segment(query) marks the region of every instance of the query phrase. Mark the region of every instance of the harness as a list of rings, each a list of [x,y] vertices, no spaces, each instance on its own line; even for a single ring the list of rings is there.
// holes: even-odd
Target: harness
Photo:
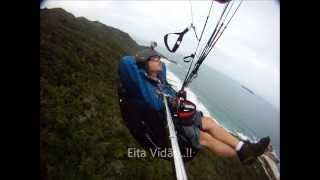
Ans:
[[[122,116],[127,126],[131,133],[137,141],[141,144],[144,149],[160,150],[165,148],[169,148],[168,135],[165,131],[166,127],[166,118],[165,113],[166,109],[164,107],[162,110],[158,111],[151,108],[147,105],[134,98],[128,96],[126,88],[122,84],[120,80],[118,83],[118,87],[119,103]],[[159,95],[165,94],[169,104],[173,122],[176,131],[176,135],[181,152],[184,161],[188,161],[194,158],[199,150],[192,146],[191,142],[188,138],[183,129],[182,124],[178,117],[182,117],[184,114],[184,118],[187,120],[186,114],[188,113],[187,108],[191,108],[189,106],[185,106],[184,110],[181,109],[181,114],[176,111],[174,104],[177,100],[175,96],[166,93],[165,88],[171,88],[171,86],[162,80],[156,80],[152,79],[145,74],[147,79],[152,85],[158,89]],[[161,157],[160,158],[167,160],[171,160],[171,158]],[[191,148],[191,154],[189,153]]]
[[[176,52],[176,51],[179,47],[182,41],[185,34],[191,29],[193,29],[196,35],[195,27],[192,23],[189,27],[185,28],[182,32],[176,33],[169,33],[164,36],[164,41],[166,48],[167,46],[168,51],[172,52],[172,53]],[[173,47],[171,48],[169,47],[168,42],[168,36],[170,35],[178,35],[178,37]]]

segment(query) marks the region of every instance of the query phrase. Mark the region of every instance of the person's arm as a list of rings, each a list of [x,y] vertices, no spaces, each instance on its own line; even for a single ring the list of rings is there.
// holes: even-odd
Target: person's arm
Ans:
[[[159,98],[153,90],[153,89],[149,87],[150,85],[145,81],[147,81],[138,67],[135,60],[132,56],[126,56],[122,58],[122,59],[119,66],[120,79],[124,87],[127,91],[129,97],[134,98],[138,100],[140,100],[144,102],[149,106],[156,110],[161,110],[159,109],[163,108],[163,103],[161,97]]]

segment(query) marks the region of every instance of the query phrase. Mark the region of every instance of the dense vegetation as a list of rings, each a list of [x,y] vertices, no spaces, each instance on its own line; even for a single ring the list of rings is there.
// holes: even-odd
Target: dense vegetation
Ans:
[[[134,147],[142,149],[129,132],[122,120],[118,105],[117,90],[117,67],[121,56],[125,54],[132,54],[141,47],[126,33],[98,22],[93,22],[81,17],[77,18],[62,9],[43,9],[40,13],[40,109],[40,169],[42,177],[50,179],[84,180],[97,179],[174,179],[174,175],[171,162],[158,159],[152,159],[150,155],[145,158],[128,158],[127,148]],[[258,164],[251,166],[241,166],[238,161],[216,156],[203,149],[192,162],[185,163],[189,179],[243,179],[247,180],[268,179]]]

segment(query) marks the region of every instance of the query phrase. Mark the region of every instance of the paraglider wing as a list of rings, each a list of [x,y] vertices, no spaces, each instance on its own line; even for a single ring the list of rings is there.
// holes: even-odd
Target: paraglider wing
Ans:
[[[214,0],[220,3],[226,3],[232,0]]]

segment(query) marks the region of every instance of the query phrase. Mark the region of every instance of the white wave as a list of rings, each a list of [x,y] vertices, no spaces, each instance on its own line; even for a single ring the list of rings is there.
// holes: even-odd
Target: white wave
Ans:
[[[266,174],[270,180],[280,180],[280,172],[277,166],[276,162],[267,155],[264,154],[259,157],[258,158],[258,159]]]
[[[250,140],[257,141],[257,138],[255,137],[251,138],[238,131],[237,130],[233,131],[229,129],[225,126],[223,126],[223,123],[219,123],[217,119],[218,118],[215,118],[205,106],[197,97],[195,93],[189,88],[186,88],[187,93],[187,97],[188,99],[196,104],[198,110],[202,111],[204,116],[208,116],[213,118],[212,119],[220,126],[223,127],[226,131],[235,133],[240,137],[245,140]],[[167,70],[167,79],[169,83],[173,85],[173,87],[176,91],[180,90],[180,89],[182,85],[182,81],[172,72],[168,69]]]
[[[188,91],[188,96],[189,100],[193,102],[197,105],[197,109],[201,111],[202,111],[205,116],[210,116],[212,117],[210,113],[206,107],[199,101],[201,100],[198,100],[197,96],[188,88],[186,88],[187,93]]]
[[[246,140],[250,140],[252,142],[257,142],[259,140],[256,136],[250,137],[237,130],[235,132],[237,136],[239,136],[241,139]]]
[[[236,135],[238,135],[241,139],[245,140],[249,140],[250,138],[242,133],[238,131],[236,131]]]
[[[212,119],[220,126],[223,127],[226,131],[231,132],[235,132],[235,134],[239,136],[241,139],[255,141],[259,140],[255,137],[251,138],[236,130],[237,131],[233,131],[224,126],[220,123],[218,121],[210,112],[204,105],[205,104],[201,103],[194,92],[189,89],[191,88],[186,88],[187,94],[187,98],[191,101],[195,103],[197,107],[197,109],[203,112],[204,116],[208,116],[213,118]],[[173,88],[177,91],[181,88],[182,84],[182,82],[174,73],[167,69],[167,79],[170,84],[173,84]]]
[[[210,112],[204,105],[197,97],[195,93],[190,90],[190,88],[186,88],[187,94],[187,99],[188,99],[194,103],[196,104],[198,110],[202,111],[203,115],[206,116],[213,117]],[[173,84],[173,88],[177,91],[182,87],[182,81],[172,72],[167,69],[167,79],[170,84]],[[217,124],[221,126],[219,122],[214,118],[212,118]]]
[[[194,92],[189,89],[191,88],[186,88],[187,93],[187,97],[188,99],[196,104],[198,110],[202,111],[204,116],[207,116],[212,117],[212,118],[218,125],[222,127],[228,132],[234,133],[240,137],[241,139],[248,140],[255,142],[259,141],[258,140],[258,138],[254,136],[252,137],[250,137],[237,130],[231,130],[229,129],[225,126],[223,126],[223,123],[219,123],[219,122],[210,112],[200,100],[199,100]],[[172,72],[168,69],[167,70],[167,79],[169,83],[173,85],[173,87],[176,91],[180,90],[180,89],[182,85],[182,81]]]
[[[256,136],[250,137],[244,134],[238,130],[231,130],[224,126],[220,123],[218,121],[214,116],[212,116],[208,109],[204,106],[204,104],[200,102],[195,93],[190,90],[190,88],[186,88],[187,94],[188,99],[196,104],[198,110],[202,111],[205,116],[214,117],[212,118],[219,126],[223,127],[226,131],[230,133],[234,133],[243,140],[249,140],[252,142],[257,142],[258,138]],[[182,85],[182,81],[172,72],[167,69],[167,79],[169,83],[173,85],[172,87],[177,91],[180,90],[180,89]],[[273,173],[277,179],[281,176],[277,170],[276,162],[280,160],[279,159],[276,152],[273,150],[268,154],[272,156],[273,156],[275,160],[274,160],[269,157],[270,158],[264,158],[269,161],[268,162],[269,166],[272,168]]]

